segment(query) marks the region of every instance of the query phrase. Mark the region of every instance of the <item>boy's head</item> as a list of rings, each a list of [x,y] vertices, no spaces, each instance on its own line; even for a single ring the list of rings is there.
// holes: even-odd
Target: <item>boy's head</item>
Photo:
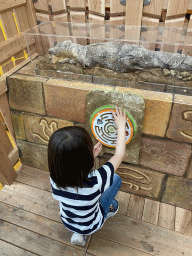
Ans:
[[[53,133],[50,139],[48,146],[48,161],[51,179],[56,183],[58,187],[66,188],[67,186],[72,187],[83,187],[84,185],[83,183],[87,181],[87,175],[91,170],[94,164],[93,147],[93,143],[91,138],[88,132],[84,128],[75,126],[70,126],[59,129]]]

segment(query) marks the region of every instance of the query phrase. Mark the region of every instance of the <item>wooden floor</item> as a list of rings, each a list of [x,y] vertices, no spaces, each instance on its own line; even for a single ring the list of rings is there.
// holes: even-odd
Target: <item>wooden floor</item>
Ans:
[[[191,211],[186,210],[122,192],[119,192],[118,197],[120,204],[119,212],[113,217],[108,219],[102,228],[89,238],[85,247],[79,247],[70,244],[71,232],[64,227],[60,219],[58,203],[52,198],[48,172],[29,167],[23,166],[19,172],[19,176],[11,186],[5,186],[0,193],[0,255],[7,256],[16,256],[20,255],[25,256],[41,255],[46,256],[82,256],[84,255],[89,256],[93,255],[104,256],[145,256],[150,255],[173,256],[192,256],[192,215]]]

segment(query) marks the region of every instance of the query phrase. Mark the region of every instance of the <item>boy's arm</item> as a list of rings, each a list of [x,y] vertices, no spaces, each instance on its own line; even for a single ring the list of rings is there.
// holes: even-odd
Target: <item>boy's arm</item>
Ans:
[[[119,107],[119,110],[116,106],[116,113],[112,112],[114,119],[116,125],[118,129],[117,136],[117,142],[114,156],[110,158],[108,162],[112,163],[114,167],[114,171],[116,171],[121,163],[123,159],[125,152],[126,145],[125,130],[126,121],[125,112],[122,113],[122,111]]]

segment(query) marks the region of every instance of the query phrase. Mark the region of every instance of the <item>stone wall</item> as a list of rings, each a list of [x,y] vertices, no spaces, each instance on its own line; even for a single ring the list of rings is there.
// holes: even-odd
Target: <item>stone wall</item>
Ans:
[[[89,92],[94,89],[101,89],[107,91],[117,91],[123,93],[135,93],[143,98],[145,102],[145,112],[144,116],[139,160],[139,164],[135,165],[123,162],[117,172],[122,178],[122,191],[144,196],[192,210],[192,204],[191,200],[192,192],[192,96],[188,96],[162,92],[150,91],[125,87],[96,84],[85,82],[70,81],[62,79],[39,77],[35,77],[26,68],[19,74],[15,74],[7,78],[10,105],[17,143],[22,152],[22,156],[21,160],[23,164],[46,170],[48,170],[47,159],[47,145],[51,134],[57,129],[64,126],[75,125],[79,125],[85,127],[86,119],[86,98]],[[98,158],[99,166],[104,163],[112,156],[106,153]]]

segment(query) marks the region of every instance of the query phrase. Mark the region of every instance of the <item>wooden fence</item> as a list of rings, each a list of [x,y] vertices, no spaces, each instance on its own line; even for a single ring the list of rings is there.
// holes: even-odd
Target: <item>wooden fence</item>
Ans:
[[[14,132],[12,124],[10,111],[6,92],[7,90],[6,81],[6,77],[10,75],[16,71],[28,62],[29,62],[28,54],[24,37],[23,32],[30,28],[36,26],[36,17],[34,9],[32,0],[1,0],[0,3],[0,181],[3,185],[6,184],[11,184],[17,175],[14,169],[14,164],[18,161],[19,157],[18,147],[12,145],[6,131],[7,128],[14,142]]]

